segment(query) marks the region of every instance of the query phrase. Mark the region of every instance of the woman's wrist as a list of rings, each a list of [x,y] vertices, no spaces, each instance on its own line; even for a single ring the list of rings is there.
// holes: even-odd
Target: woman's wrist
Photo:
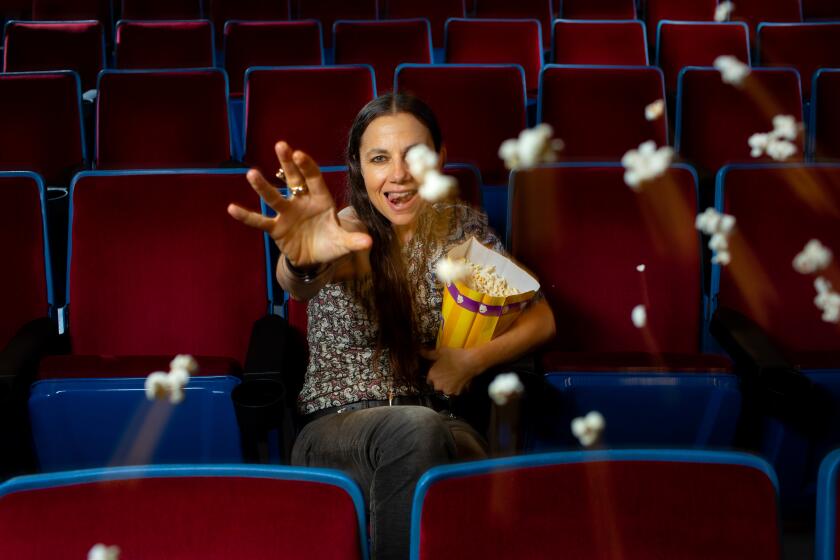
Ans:
[[[313,265],[301,266],[296,266],[290,261],[286,255],[282,255],[285,261],[285,265],[288,271],[296,278],[306,283],[310,283],[314,281],[328,269],[329,264],[323,263]]]

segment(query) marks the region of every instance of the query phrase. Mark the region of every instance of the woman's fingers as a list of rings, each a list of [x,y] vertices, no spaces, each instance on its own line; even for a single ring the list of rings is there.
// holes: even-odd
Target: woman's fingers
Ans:
[[[293,152],[290,146],[285,141],[280,141],[275,144],[275,151],[285,176],[285,181],[288,187],[298,187],[304,185],[305,179],[292,158]]]
[[[247,225],[270,233],[275,224],[274,220],[266,217],[259,213],[247,210],[235,204],[229,204],[227,210],[230,215],[235,219]]]
[[[330,194],[320,170],[317,164],[309,155],[302,151],[296,150],[293,154],[293,160],[299,170],[302,174],[311,194]]]
[[[345,247],[351,251],[361,251],[370,248],[372,244],[372,239],[369,234],[355,232],[353,233],[344,231],[343,240]]]
[[[287,209],[289,203],[278,191],[274,186],[270,184],[258,170],[254,169],[250,169],[246,175],[247,180],[262,199],[276,212],[280,214]]]

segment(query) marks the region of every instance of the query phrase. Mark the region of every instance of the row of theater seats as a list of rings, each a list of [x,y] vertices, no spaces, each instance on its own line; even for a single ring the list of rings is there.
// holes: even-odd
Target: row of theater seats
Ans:
[[[648,65],[648,42],[642,21],[555,20],[544,27],[536,19],[454,19],[445,21],[442,54],[434,57],[428,19],[364,21],[340,20],[323,32],[318,20],[265,22],[261,21],[228,21],[224,28],[224,45],[218,65],[229,72],[232,98],[241,97],[246,68],[256,66],[319,65],[326,61],[337,64],[371,64],[380,90],[385,92],[392,87],[394,70],[399,63],[494,63],[517,64],[523,66],[528,94],[535,97],[543,61],[559,64]],[[4,72],[71,69],[80,73],[83,91],[97,88],[96,76],[103,68],[134,69],[207,67],[216,66],[212,24],[209,20],[179,21],[126,21],[117,22],[113,64],[109,63],[102,24],[96,21],[78,22],[10,22],[6,25]],[[840,67],[839,22],[801,23],[760,23],[751,33],[744,22],[721,23],[662,20],[650,44],[655,64],[663,69],[668,95],[675,94],[679,71],[686,66],[708,66],[720,55],[732,55],[749,64],[751,57],[750,40],[755,39],[754,66],[795,68],[800,72],[805,97],[809,97],[812,76],[819,67]],[[330,36],[333,47],[325,58],[322,36]],[[550,51],[543,56],[543,36]]]
[[[636,193],[625,186],[621,165],[568,163],[512,174],[510,189],[510,223],[507,245],[512,255],[536,273],[558,319],[558,335],[541,353],[541,367],[554,401],[547,417],[537,421],[527,439],[527,449],[542,450],[573,445],[567,421],[594,408],[608,417],[607,445],[732,446],[739,417],[756,414],[738,373],[760,388],[786,395],[784,405],[761,409],[755,445],[779,470],[784,498],[809,500],[818,460],[840,441],[840,380],[837,326],[820,320],[812,279],[793,272],[791,261],[811,237],[840,248],[840,165],[730,165],[719,172],[717,208],[738,217],[738,231],[731,241],[732,265],[711,267],[711,291],[704,290],[701,242],[694,227],[698,182],[692,167],[676,163],[664,177]],[[254,371],[249,361],[261,323],[272,324],[268,311],[276,302],[268,288],[272,267],[263,237],[229,219],[224,209],[230,201],[254,208],[258,203],[241,170],[91,171],[80,173],[71,185],[68,302],[60,315],[71,340],[70,354],[45,357],[41,364],[28,402],[39,463],[44,470],[136,462],[240,461],[239,434],[230,397],[241,371]],[[3,262],[15,273],[4,276],[2,346],[14,347],[16,333],[25,323],[48,315],[53,298],[44,220],[44,188],[35,174],[20,172],[3,175]],[[182,351],[197,355],[203,374],[187,387],[187,401],[174,410],[144,401],[143,377]],[[305,306],[289,300],[287,316],[291,325],[305,332]],[[328,184],[340,200],[346,170],[324,169]],[[647,306],[647,327],[635,329],[629,316],[638,303]],[[273,372],[282,369],[294,350],[275,348]],[[722,317],[736,316],[753,326],[749,338]],[[819,417],[821,429],[802,428],[809,416]],[[823,275],[840,286],[836,264]],[[774,352],[756,352],[749,344],[755,341]],[[296,369],[287,380],[292,388],[302,372]],[[735,358],[735,364],[721,354],[720,344]],[[136,438],[145,442],[139,449],[126,444]],[[716,341],[709,334],[709,323],[717,324]],[[454,168],[465,178],[475,171]]]
[[[436,47],[442,47],[444,21],[449,18],[475,17],[484,18],[526,18],[539,20],[547,30],[553,18],[613,20],[644,19],[652,40],[660,20],[713,21],[719,0],[687,0],[679,3],[665,0],[602,0],[596,3],[585,0],[523,0],[513,3],[496,0],[367,0],[349,3],[338,0],[243,0],[179,0],[172,2],[137,0],[122,0],[118,3],[110,0],[85,0],[69,6],[52,0],[9,0],[0,10],[0,20],[29,18],[40,20],[96,19],[108,23],[122,19],[197,19],[203,17],[214,20],[217,34],[221,35],[224,22],[234,19],[283,20],[290,19],[319,19],[328,30],[334,21],[342,19],[370,20],[424,17],[431,21]],[[758,22],[765,21],[797,22],[840,18],[840,8],[831,0],[742,0],[732,15],[733,20],[746,22],[754,32]]]
[[[587,558],[773,559],[781,558],[778,484],[773,469],[765,461],[744,453],[705,451],[620,451],[557,453],[481,461],[433,468],[423,475],[414,494],[411,529],[411,559],[535,559],[564,557]],[[115,468],[22,477],[0,484],[0,554],[21,560],[51,557],[82,558],[96,542],[118,547],[126,557],[221,558],[310,558],[367,559],[369,555],[364,501],[357,485],[344,473],[321,469],[221,465],[216,467],[194,466]],[[836,559],[839,451],[824,459],[819,475],[816,560]]]
[[[5,169],[29,169],[41,173],[49,185],[66,185],[74,171],[92,164],[94,168],[209,167],[228,165],[235,159],[270,172],[277,166],[272,144],[280,137],[308,151],[322,165],[343,165],[343,145],[349,125],[359,107],[377,94],[369,68],[357,66],[256,68],[247,74],[241,155],[234,147],[239,134],[231,134],[225,73],[215,69],[168,71],[102,71],[94,124],[95,145],[93,158],[87,156],[78,81],[73,72],[0,74],[0,104],[8,116],[0,136],[0,166]],[[690,67],[683,70],[677,94],[676,130],[671,143],[666,117],[647,122],[644,107],[665,95],[662,71],[647,67],[571,67],[550,65],[540,75],[538,121],[551,124],[565,143],[563,160],[615,160],[645,140],[674,145],[679,155],[709,175],[726,163],[754,161],[747,140],[752,133],[772,130],[772,116],[785,113],[802,121],[802,101],[797,72],[787,69],[754,69],[744,89],[723,84],[716,69]],[[397,91],[416,93],[435,110],[441,123],[451,160],[477,165],[487,186],[506,183],[508,174],[496,153],[502,141],[515,136],[526,126],[526,105],[521,67],[513,65],[405,65],[400,67],[395,81]],[[838,115],[831,101],[840,83],[838,71],[824,68],[817,73],[807,153],[817,160],[840,159]],[[799,137],[794,161],[804,159],[805,139]],[[345,93],[339,100],[331,97],[334,90]]]

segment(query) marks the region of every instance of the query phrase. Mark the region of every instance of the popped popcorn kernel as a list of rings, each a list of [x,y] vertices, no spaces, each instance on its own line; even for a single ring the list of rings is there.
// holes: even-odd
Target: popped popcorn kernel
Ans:
[[[750,136],[748,143],[751,149],[751,157],[758,158],[765,154],[777,161],[784,161],[797,153],[797,147],[794,143],[802,127],[791,115],[777,115],[772,119],[773,130],[766,133],[756,133]]]
[[[697,215],[695,222],[695,228],[707,235],[711,236],[707,246],[716,253],[712,259],[712,263],[724,266],[728,265],[731,261],[731,255],[729,252],[728,239],[735,227],[736,221],[734,216],[719,213],[713,208],[709,207],[702,213]]]
[[[87,560],[119,560],[120,550],[119,546],[107,546],[101,543],[98,543],[92,547],[88,553]]]
[[[418,194],[424,199],[430,202],[436,202],[447,198],[457,186],[457,182],[455,178],[441,173],[435,169],[427,171],[423,181],[419,188]]]
[[[832,260],[832,252],[817,239],[810,239],[802,251],[796,255],[793,261],[793,268],[798,272],[802,274],[809,274],[820,271],[828,267]]]
[[[456,282],[465,280],[471,277],[472,273],[472,267],[468,265],[464,259],[457,259],[453,260],[447,257],[444,257],[436,263],[435,270],[436,275],[439,280],[446,285]]]
[[[665,104],[664,99],[659,99],[645,106],[645,118],[649,121],[653,121],[659,118],[664,114]]]
[[[627,185],[636,191],[643,182],[649,181],[661,176],[666,172],[671,163],[674,153],[673,149],[667,145],[657,149],[653,140],[642,143],[637,150],[630,150],[623,155],[621,162],[625,169],[624,180]]]
[[[524,387],[520,379],[516,373],[504,373],[496,376],[488,388],[488,393],[492,400],[499,406],[507,404],[508,400],[514,396],[521,395],[524,391]]]
[[[634,326],[639,329],[644,328],[646,325],[647,320],[646,307],[641,304],[634,307],[631,313],[631,320]]]
[[[836,324],[840,323],[840,294],[834,291],[830,282],[822,277],[815,278],[814,286],[817,291],[817,295],[814,300],[815,305],[823,312],[822,319],[823,321]]]
[[[585,416],[576,418],[571,421],[571,431],[583,447],[590,447],[598,443],[606,427],[606,423],[602,414],[597,411],[591,411]]]
[[[734,10],[735,6],[731,1],[727,0],[718,5],[715,11],[714,20],[717,22],[724,22],[728,21],[731,15]]]
[[[562,150],[563,146],[562,140],[552,139],[553,133],[553,128],[544,122],[533,128],[521,131],[517,139],[508,139],[502,142],[498,151],[498,155],[505,163],[506,169],[527,169],[543,163],[551,163],[557,161],[556,152]]]
[[[170,363],[170,372],[157,371],[148,375],[144,384],[145,393],[148,400],[161,400],[168,397],[171,404],[178,404],[183,401],[185,396],[184,387],[188,384],[191,374],[198,373],[198,364],[191,355],[177,355]]]
[[[736,57],[729,55],[718,56],[713,62],[713,66],[720,71],[723,82],[740,87],[745,79],[750,73],[750,67],[742,62]]]

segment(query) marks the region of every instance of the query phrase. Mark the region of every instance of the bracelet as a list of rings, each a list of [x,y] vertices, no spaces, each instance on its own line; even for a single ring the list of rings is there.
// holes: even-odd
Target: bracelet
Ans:
[[[290,273],[298,279],[308,284],[313,282],[326,271],[329,266],[330,265],[322,263],[314,267],[298,267],[292,264],[285,254],[284,257],[286,266]]]

